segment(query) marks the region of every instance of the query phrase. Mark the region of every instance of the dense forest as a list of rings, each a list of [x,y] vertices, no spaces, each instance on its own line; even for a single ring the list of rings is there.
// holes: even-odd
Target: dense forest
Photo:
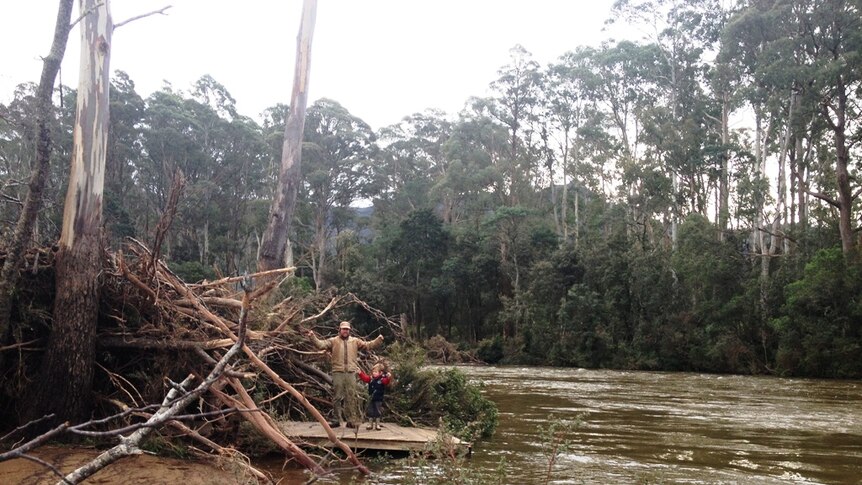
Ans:
[[[548,66],[535,62],[527,49],[517,45],[490,85],[493,95],[468,99],[457,115],[428,110],[376,131],[334,99],[319,99],[308,107],[302,149],[302,176],[290,240],[291,259],[299,270],[292,284],[295,293],[349,292],[405,322],[412,337],[421,341],[442,337],[486,361],[524,364],[858,378],[862,375],[862,271],[859,260],[860,184],[856,176],[862,138],[862,3],[858,0],[757,0],[724,9],[718,1],[676,2],[668,9],[617,1],[613,19],[646,27],[654,35],[639,42],[609,40],[596,47],[573,46]],[[162,251],[173,270],[188,282],[238,274],[255,267],[279,168],[287,106],[276,104],[256,118],[238,112],[228,88],[207,75],[185,90],[167,84],[144,99],[127,73],[116,71],[112,77],[104,207],[105,229],[112,247],[127,237],[151,241],[176,173],[181,170],[188,184]],[[9,239],[26,193],[37,145],[35,84],[22,84],[0,111],[0,177],[2,181],[2,237]],[[75,114],[75,89],[59,85],[55,90],[56,116],[51,119],[55,142],[47,188],[36,226],[36,244],[49,246],[57,242],[62,221]],[[359,327],[372,332],[374,323],[357,316]]]

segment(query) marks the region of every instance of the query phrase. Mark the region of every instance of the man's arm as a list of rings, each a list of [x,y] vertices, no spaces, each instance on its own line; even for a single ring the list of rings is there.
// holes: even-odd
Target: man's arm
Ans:
[[[383,335],[379,335],[378,337],[373,340],[369,341],[361,340],[360,338],[360,346],[368,350],[370,350],[379,347],[383,343],[384,339]]]
[[[306,332],[306,334],[310,339],[315,346],[320,349],[327,349],[331,348],[331,339],[322,340],[317,337],[313,331],[309,329]]]

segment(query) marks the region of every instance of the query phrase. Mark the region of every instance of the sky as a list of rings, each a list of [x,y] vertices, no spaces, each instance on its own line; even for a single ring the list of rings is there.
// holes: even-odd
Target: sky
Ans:
[[[375,129],[397,123],[406,116],[432,108],[454,115],[461,110],[469,97],[489,95],[488,86],[497,77],[498,70],[510,61],[509,50],[519,43],[543,66],[581,45],[596,46],[612,36],[603,29],[614,0],[319,0],[312,48],[309,103],[324,96],[338,102]],[[302,0],[110,0],[114,23],[171,5],[164,15],[154,15],[119,27],[114,31],[110,70],[124,70],[135,83],[138,93],[145,97],[170,82],[174,89],[186,91],[199,77],[208,74],[225,86],[237,103],[238,113],[258,119],[265,108],[290,101],[296,44],[302,6]],[[41,57],[49,52],[59,0],[4,0],[0,6],[0,103],[10,101],[17,83],[37,82],[42,68]],[[61,71],[63,85],[76,86],[79,59],[80,29],[72,30]],[[72,19],[78,18],[77,1]]]

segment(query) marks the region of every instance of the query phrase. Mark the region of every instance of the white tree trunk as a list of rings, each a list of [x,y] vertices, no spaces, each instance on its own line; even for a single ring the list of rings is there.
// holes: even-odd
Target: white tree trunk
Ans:
[[[113,27],[108,0],[80,0],[79,10],[84,13],[81,24],[81,58],[70,176],[65,202],[62,229],[56,261],[56,295],[54,305],[54,321],[41,368],[41,384],[31,397],[31,409],[38,415],[53,413],[60,419],[81,420],[88,417],[91,400],[96,327],[101,284],[101,226],[104,179],[109,123],[109,61]]]
[[[284,265],[288,239],[294,210],[297,190],[300,181],[301,149],[307,103],[312,40],[315,21],[317,4],[317,0],[304,0],[300,29],[298,34],[293,88],[288,115],[285,126],[281,168],[275,196],[270,208],[269,222],[263,238],[258,266],[262,270],[276,269]]]

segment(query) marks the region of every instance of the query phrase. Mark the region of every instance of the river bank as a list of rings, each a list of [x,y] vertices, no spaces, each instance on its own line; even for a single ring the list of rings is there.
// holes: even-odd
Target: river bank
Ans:
[[[167,483],[187,485],[232,485],[248,481],[241,469],[235,465],[225,461],[220,467],[213,463],[147,455],[137,455],[124,458],[98,472],[85,483],[96,483],[104,485],[148,485],[156,483]],[[29,460],[19,458],[0,463],[0,482],[5,484],[38,485],[58,482],[61,478],[44,466]],[[31,455],[54,465],[65,475],[99,455],[100,450],[78,446],[73,447],[49,445],[41,447],[33,451]]]

